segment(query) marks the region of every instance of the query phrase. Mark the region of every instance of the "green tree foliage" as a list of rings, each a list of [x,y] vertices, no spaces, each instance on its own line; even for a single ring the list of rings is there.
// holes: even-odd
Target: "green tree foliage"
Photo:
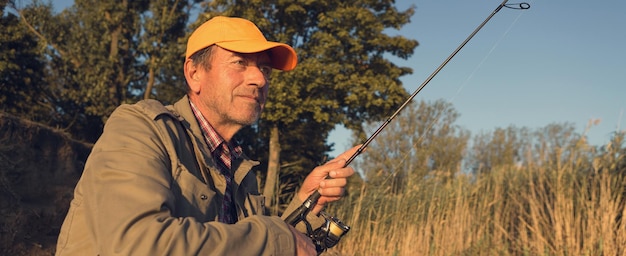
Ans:
[[[415,9],[399,11],[394,7],[394,1],[378,0],[327,1],[323,0],[295,1],[273,0],[269,1],[249,0],[244,1],[219,0],[208,3],[201,17],[205,20],[218,15],[246,17],[256,23],[269,39],[290,44],[296,49],[299,59],[298,69],[290,72],[276,72],[271,80],[269,101],[262,117],[264,121],[260,129],[279,132],[280,147],[269,148],[270,158],[280,162],[295,161],[302,163],[304,173],[294,170],[287,175],[302,176],[317,164],[317,159],[327,151],[328,147],[322,143],[335,125],[342,124],[362,135],[361,122],[368,120],[380,120],[408,96],[398,77],[411,73],[410,69],[397,66],[387,59],[388,54],[407,59],[412,53],[418,42],[399,36],[390,36],[383,32],[387,29],[398,29],[408,22]],[[306,136],[307,139],[287,148],[288,137]],[[268,176],[277,177],[278,169],[268,169]],[[304,159],[308,155],[318,156],[315,159]],[[288,152],[286,157],[280,152]],[[264,193],[271,195],[271,190]],[[281,166],[275,163],[270,166]]]
[[[356,168],[362,172],[369,183],[394,188],[395,192],[400,192],[400,189],[410,184],[410,182],[428,177],[437,177],[447,181],[461,170],[461,163],[465,153],[469,137],[469,133],[454,123],[459,115],[451,104],[441,100],[430,103],[422,101],[418,104],[410,103],[372,142],[360,158],[355,161]],[[370,123],[366,129],[373,131],[380,126],[375,123]]]
[[[60,111],[65,116],[74,120],[69,128],[77,135],[82,131],[94,130],[96,134],[84,134],[88,140],[94,140],[99,134],[106,118],[119,104],[137,101],[137,96],[132,93],[132,84],[137,83],[137,68],[139,64],[134,37],[139,31],[139,14],[147,9],[147,1],[104,1],[76,0],[73,6],[48,20],[41,20],[34,16],[25,15],[24,20],[32,24],[35,30],[42,34],[42,39],[51,46],[47,55],[50,59],[50,73],[48,79],[58,100]],[[51,19],[54,23],[50,24]]]
[[[167,103],[171,103],[177,99],[186,92],[186,82],[184,81],[183,68],[184,58],[182,57],[185,49],[186,27],[190,16],[190,12],[193,2],[174,0],[151,0],[148,11],[141,15],[142,24],[143,28],[139,36],[138,50],[143,61],[144,69],[142,83],[135,89],[144,91],[144,98],[151,98],[151,95]]]
[[[39,120],[49,115],[51,111],[46,106],[45,97],[42,93],[44,86],[41,73],[44,73],[44,61],[41,57],[41,48],[36,39],[25,27],[20,25],[20,19],[13,13],[7,13],[0,18],[0,28],[3,32],[0,35],[0,111],[16,116],[21,115],[33,116],[33,120]],[[6,7],[6,0],[0,3],[0,10],[3,14]]]
[[[388,60],[388,56],[408,58],[418,43],[402,36],[391,36],[385,33],[397,29],[408,23],[414,8],[398,11],[390,0],[312,1],[237,1],[219,0],[203,3],[197,21],[188,27],[192,29],[215,15],[239,16],[250,19],[257,24],[270,40],[288,43],[298,51],[299,67],[293,72],[277,72],[272,76],[269,103],[258,125],[242,132],[252,145],[260,145],[249,154],[256,159],[272,159],[276,162],[269,176],[277,177],[279,166],[288,166],[288,180],[299,180],[309,171],[324,160],[324,156],[334,145],[326,145],[326,137],[336,125],[341,124],[363,135],[360,124],[365,120],[381,120],[408,96],[398,77],[411,73],[409,68],[400,67]],[[52,7],[35,0],[24,7],[9,3],[20,22],[12,22],[15,29],[19,29],[24,37],[9,40],[29,42],[40,47],[23,47],[24,51],[36,49],[38,55],[27,60],[42,59],[45,72],[40,71],[42,96],[25,102],[44,102],[49,117],[40,121],[48,125],[63,128],[79,139],[96,141],[108,116],[119,104],[135,102],[143,98],[157,98],[169,104],[182,95],[185,89],[182,66],[188,24],[194,7],[199,1],[163,0],[115,1],[75,0],[74,5],[58,14],[53,12]],[[271,132],[275,133],[278,143],[268,143]],[[29,114],[22,114],[28,119],[35,119]]]
[[[170,102],[184,94],[184,84],[178,75],[173,75],[183,69],[175,67],[182,65],[184,46],[180,44],[184,36],[190,8],[195,1],[160,0],[122,1],[113,1],[75,0],[74,5],[58,14],[53,14],[51,6],[35,1],[31,4],[22,8],[12,5],[15,12],[19,14],[22,26],[43,46],[44,51],[40,58],[45,60],[46,71],[39,75],[45,80],[43,87],[47,104],[52,113],[46,124],[64,128],[78,138],[93,141],[98,137],[105,121],[114,108],[123,103],[133,103],[144,97],[155,95],[166,102]],[[33,117],[25,115],[29,120]]]

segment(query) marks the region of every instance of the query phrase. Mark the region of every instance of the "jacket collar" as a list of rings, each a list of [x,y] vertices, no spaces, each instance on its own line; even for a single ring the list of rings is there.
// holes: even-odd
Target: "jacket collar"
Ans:
[[[213,177],[213,172],[217,170],[217,168],[211,157],[210,149],[204,140],[202,131],[193,113],[190,105],[188,96],[186,95],[173,105],[173,114],[180,120],[183,125],[190,133],[190,137],[193,141],[194,147],[202,152],[201,156],[196,156],[202,160],[204,165],[209,167]],[[243,179],[252,168],[260,164],[258,161],[251,160],[244,154],[239,158],[234,160],[232,164],[235,169],[234,181],[239,185]]]

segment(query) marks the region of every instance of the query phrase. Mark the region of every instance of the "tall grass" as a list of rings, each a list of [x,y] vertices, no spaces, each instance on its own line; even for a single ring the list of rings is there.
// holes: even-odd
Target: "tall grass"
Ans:
[[[515,166],[500,166],[480,175],[460,174],[453,177],[407,177],[399,190],[393,189],[396,184],[386,184],[374,186],[366,184],[339,203],[331,206],[328,211],[351,226],[351,230],[336,247],[329,250],[327,255],[543,255],[626,255],[626,226],[620,222],[625,211],[624,185],[626,185],[623,148],[612,148],[610,143],[603,153],[593,155],[593,151],[581,144],[577,144],[572,147],[545,152],[533,152],[540,156],[526,163]]]

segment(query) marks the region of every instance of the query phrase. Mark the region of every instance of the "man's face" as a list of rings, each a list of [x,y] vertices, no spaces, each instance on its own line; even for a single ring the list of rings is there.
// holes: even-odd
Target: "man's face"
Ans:
[[[202,67],[198,67],[196,75],[199,90],[197,94],[200,103],[199,107],[205,117],[213,126],[240,127],[253,124],[259,117],[267,98],[269,83],[269,77],[272,69],[269,65],[270,61],[269,55],[265,52],[248,54],[235,53],[216,46],[210,59],[210,69],[206,70]]]

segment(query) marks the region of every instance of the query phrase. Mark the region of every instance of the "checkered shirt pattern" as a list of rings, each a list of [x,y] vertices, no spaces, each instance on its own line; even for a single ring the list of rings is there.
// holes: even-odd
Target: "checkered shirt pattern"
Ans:
[[[203,116],[194,104],[190,100],[190,104],[194,114],[203,132],[204,138],[211,152],[213,158],[217,165],[220,172],[224,177],[226,182],[226,189],[222,206],[221,211],[218,218],[220,222],[231,224],[235,223],[237,220],[236,208],[233,198],[234,195],[232,190],[233,178],[233,172],[231,164],[233,159],[239,158],[242,154],[242,147],[236,142],[227,143],[214,129]]]

